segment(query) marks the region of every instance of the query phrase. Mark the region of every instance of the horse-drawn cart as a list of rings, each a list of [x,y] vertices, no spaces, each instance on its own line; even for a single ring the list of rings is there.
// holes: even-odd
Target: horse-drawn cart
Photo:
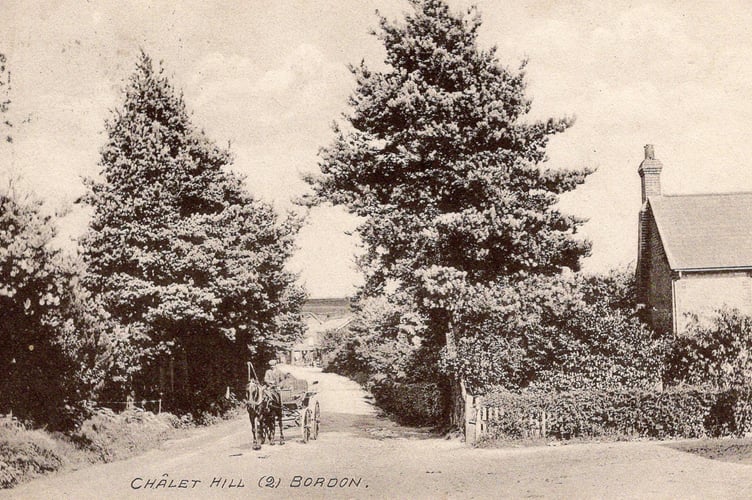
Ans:
[[[311,384],[314,388],[310,389],[306,380],[289,377],[285,379],[279,389],[283,412],[282,421],[286,428],[296,426],[301,428],[302,439],[305,444],[311,439],[316,440],[318,436],[320,423],[320,406],[316,397],[317,391],[315,387],[319,382],[315,381]]]

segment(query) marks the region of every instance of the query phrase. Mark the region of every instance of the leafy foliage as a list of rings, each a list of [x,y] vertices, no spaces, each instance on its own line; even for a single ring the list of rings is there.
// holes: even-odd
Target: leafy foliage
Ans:
[[[346,330],[339,332],[331,332],[329,336],[336,335],[337,346],[333,359],[349,374],[360,372],[367,373],[376,383],[388,377],[391,381],[406,381],[410,375],[410,364],[420,345],[423,326],[420,318],[407,307],[391,302],[385,297],[366,298],[360,303],[359,310]]]
[[[409,425],[437,426],[443,422],[445,404],[444,403],[445,394],[439,384],[429,382],[413,383],[399,383],[385,380],[379,383],[374,384],[371,390],[375,400],[379,407],[395,417],[398,422]]]
[[[491,392],[483,403],[488,407],[500,409],[490,415],[488,440],[539,437],[565,439],[609,436],[624,438],[642,437],[661,438],[691,438],[711,436],[743,435],[750,431],[749,391],[723,391],[699,387],[684,386],[671,388],[664,391],[626,390],[579,390],[556,393],[534,393],[514,394],[500,388]]]
[[[403,423],[422,425],[437,425],[443,417],[445,396],[441,387],[436,382],[438,360],[428,357],[423,342],[425,338],[424,319],[407,304],[396,301],[394,297],[378,296],[360,300],[354,319],[345,329],[325,332],[321,345],[330,352],[326,370],[349,376],[370,390],[377,405]]]
[[[30,195],[22,195],[12,186],[0,195],[0,311],[0,365],[7,369],[0,381],[0,404],[5,411],[12,410],[20,417],[50,424],[54,427],[68,427],[82,401],[95,395],[104,376],[109,357],[113,355],[111,339],[106,318],[79,282],[80,268],[75,262],[62,256],[59,251],[50,249],[49,244],[55,233],[51,218],[41,214],[41,203]]]
[[[42,431],[26,429],[22,426],[11,423],[4,424],[0,422],[0,489],[6,489],[11,488],[29,478],[58,470],[64,465],[65,459],[55,441]]]
[[[667,370],[667,377],[670,383],[681,383],[711,386],[721,388],[752,387],[752,318],[742,314],[737,310],[721,309],[708,318],[693,315],[686,331],[679,333],[673,342]]]
[[[660,383],[666,346],[664,340],[658,338],[639,321],[635,312],[632,273],[625,271],[602,276],[563,275],[552,277],[534,276],[510,286],[500,286],[496,288],[475,287],[461,292],[464,299],[454,304],[455,329],[458,333],[458,356],[447,360],[445,367],[466,380],[472,393],[483,393],[486,387],[501,385],[511,390],[526,388],[544,391],[564,391],[589,388],[609,389],[624,388],[650,388]]]
[[[98,408],[72,432],[65,434],[38,429],[32,430],[14,421],[0,420],[0,489],[13,487],[36,476],[62,470],[68,470],[93,463],[124,459],[155,447],[162,441],[177,434],[173,429],[193,427],[189,414],[181,419],[170,413],[155,414],[138,410],[130,410],[115,415],[111,410]]]
[[[120,368],[124,383],[117,389],[120,394],[132,389],[147,397],[166,392],[172,405],[187,407],[206,403],[224,393],[223,386],[245,374],[244,363],[250,355],[264,357],[279,343],[297,337],[303,330],[298,312],[305,295],[284,265],[294,248],[294,238],[302,221],[292,214],[281,220],[270,205],[256,200],[244,190],[243,181],[227,169],[231,162],[230,152],[213,144],[191,124],[183,100],[160,70],[155,70],[149,57],[142,53],[125,93],[125,102],[106,125],[108,139],[101,153],[101,180],[90,180],[86,201],[94,207],[94,214],[81,248],[89,270],[87,287],[102,297],[106,308],[115,320],[127,327],[127,337],[122,340],[138,360],[134,365]]]
[[[150,412],[135,410],[130,410],[117,414],[107,409],[98,409],[93,415],[82,423],[73,435],[74,439],[83,444],[93,453],[95,461],[109,462],[126,458],[153,447],[155,442],[162,441],[174,434],[174,430],[179,424],[177,418],[168,413],[157,415]]]

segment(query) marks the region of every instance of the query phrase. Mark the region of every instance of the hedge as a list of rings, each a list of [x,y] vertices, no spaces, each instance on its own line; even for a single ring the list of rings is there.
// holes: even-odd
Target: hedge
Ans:
[[[498,408],[488,423],[487,439],[514,439],[536,437],[563,439],[610,436],[615,437],[688,438],[711,436],[744,435],[752,430],[752,391],[748,388],[723,391],[699,387],[677,387],[662,391],[626,390],[603,391],[585,390],[558,393],[516,394],[501,389],[486,395],[483,405],[489,408]]]
[[[401,424],[436,426],[443,423],[444,397],[441,389],[436,383],[399,383],[383,381],[373,385],[370,389],[378,406],[395,417]]]
[[[0,422],[0,489],[11,488],[28,478],[58,470],[62,467],[65,461],[57,443],[48,435],[42,431],[26,429],[20,425]]]
[[[85,421],[72,437],[78,442],[93,453],[98,461],[109,462],[130,457],[134,455],[154,447],[155,444],[168,438],[174,434],[174,429],[181,424],[181,420],[169,413],[156,414],[138,410],[130,410],[117,414],[108,409],[101,408],[97,410],[93,416]]]

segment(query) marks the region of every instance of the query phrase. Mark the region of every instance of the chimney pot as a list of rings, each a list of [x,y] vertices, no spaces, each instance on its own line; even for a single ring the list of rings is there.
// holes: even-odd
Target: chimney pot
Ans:
[[[655,156],[654,145],[650,144],[648,144],[644,146],[645,159],[648,160],[654,160]]]

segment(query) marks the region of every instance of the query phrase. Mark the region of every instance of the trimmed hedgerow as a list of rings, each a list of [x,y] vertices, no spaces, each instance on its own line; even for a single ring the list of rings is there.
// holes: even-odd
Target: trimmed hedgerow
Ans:
[[[371,391],[379,407],[391,414],[402,424],[436,426],[443,422],[443,393],[440,387],[434,383],[400,383],[382,382],[372,386]]]
[[[592,390],[571,391],[554,394],[546,393],[515,394],[504,390],[497,390],[486,396],[485,406],[498,409],[493,418],[488,421],[487,440],[545,437],[559,439],[606,437],[690,438],[708,436],[739,435],[752,431],[752,394],[749,389],[720,390],[697,387],[679,387],[663,391],[623,390],[602,391]]]

